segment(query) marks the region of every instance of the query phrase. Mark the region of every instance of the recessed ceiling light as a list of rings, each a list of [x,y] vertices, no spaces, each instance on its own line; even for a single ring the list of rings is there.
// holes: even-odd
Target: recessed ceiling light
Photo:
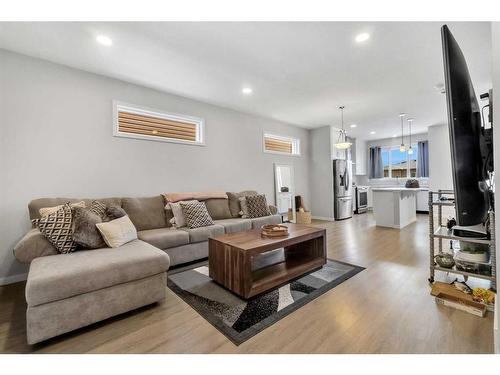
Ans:
[[[248,87],[244,87],[242,90],[242,93],[246,95],[252,94],[253,91],[252,88]]]
[[[370,38],[370,34],[366,33],[360,33],[355,37],[355,41],[359,43],[366,41]]]
[[[370,134],[372,135],[377,133],[375,131],[371,131]]]
[[[391,136],[394,138],[398,137],[398,134],[395,134]]]
[[[352,128],[356,128],[357,126],[357,124],[351,124],[350,127]]]
[[[96,41],[101,44],[105,46],[111,46],[113,42],[112,43],[112,39],[104,35],[99,35],[96,37]]]

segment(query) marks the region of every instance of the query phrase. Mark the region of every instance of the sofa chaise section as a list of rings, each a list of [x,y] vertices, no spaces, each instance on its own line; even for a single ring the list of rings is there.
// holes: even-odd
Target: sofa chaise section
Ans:
[[[32,261],[26,286],[27,316],[27,335],[29,344],[33,344],[61,334],[164,299],[166,292],[166,273],[170,264],[169,258],[164,252],[141,240],[135,240],[118,248],[109,248],[74,252],[69,254],[40,257]]]

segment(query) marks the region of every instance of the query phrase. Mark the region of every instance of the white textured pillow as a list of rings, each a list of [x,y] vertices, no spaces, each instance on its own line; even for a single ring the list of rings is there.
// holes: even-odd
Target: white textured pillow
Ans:
[[[241,210],[239,213],[242,218],[248,218],[249,216],[248,208],[247,204],[246,197],[241,197],[239,198]]]
[[[180,204],[181,202],[186,203],[198,203],[198,200],[190,200],[186,201],[181,201],[173,203],[168,203],[165,207],[170,208],[174,217],[170,221],[170,222],[174,228],[178,228],[185,227],[186,225],[185,217]]]
[[[100,232],[104,240],[109,247],[114,248],[121,246],[133,240],[137,239],[137,231],[135,227],[127,215],[122,217],[108,222],[98,223],[95,224]]]
[[[57,205],[59,206],[41,208],[39,209],[39,213],[41,217],[44,217],[48,215],[56,212],[61,209],[64,205]],[[84,201],[79,201],[81,202],[71,203],[70,206],[71,208],[76,207],[85,208],[86,206]]]

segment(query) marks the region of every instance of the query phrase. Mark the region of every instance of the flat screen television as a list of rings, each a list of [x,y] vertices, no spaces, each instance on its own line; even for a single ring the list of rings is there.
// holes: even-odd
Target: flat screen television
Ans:
[[[441,29],[445,76],[445,85],[448,115],[455,200],[456,218],[458,225],[462,227],[476,226],[480,227],[486,222],[490,205],[489,173],[493,168],[492,159],[491,128],[485,131],[481,121],[481,111],[469,73],[466,61],[460,47],[447,26],[443,25]]]

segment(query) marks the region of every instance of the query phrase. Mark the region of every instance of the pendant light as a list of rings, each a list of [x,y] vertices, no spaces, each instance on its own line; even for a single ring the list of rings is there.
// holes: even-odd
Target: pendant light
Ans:
[[[339,108],[341,111],[341,116],[342,130],[339,131],[339,136],[337,141],[338,142],[334,144],[337,149],[347,149],[351,147],[352,143],[347,141],[346,131],[344,129],[344,124],[343,111],[345,107],[346,106],[340,106]]]
[[[403,123],[403,119],[406,114],[404,113],[400,113],[401,127],[401,142],[400,149],[399,147],[400,152],[405,152],[406,150],[406,148],[404,144],[404,140]]]
[[[408,154],[411,155],[413,154],[413,150],[411,144],[411,130],[413,119],[411,118],[408,119],[409,131],[409,143]]]

